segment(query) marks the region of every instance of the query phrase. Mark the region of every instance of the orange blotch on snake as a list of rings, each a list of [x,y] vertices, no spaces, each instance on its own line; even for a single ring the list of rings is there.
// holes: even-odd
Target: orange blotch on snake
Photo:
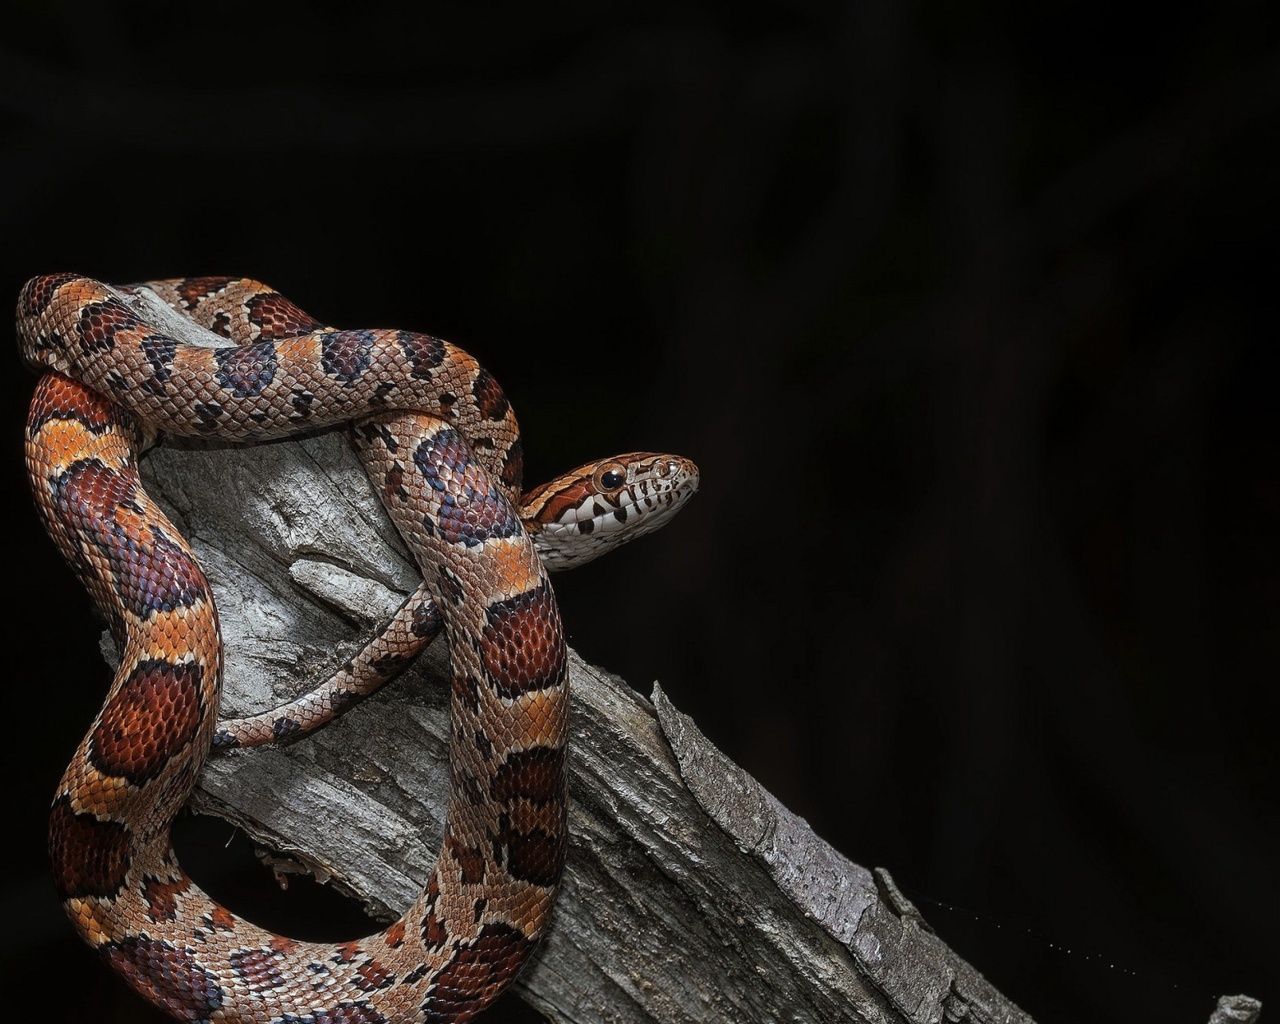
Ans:
[[[544,583],[541,564],[536,558],[532,557],[525,546],[514,538],[505,543],[493,542],[485,548],[484,556],[491,561],[495,595],[500,599],[512,598],[535,589]]]

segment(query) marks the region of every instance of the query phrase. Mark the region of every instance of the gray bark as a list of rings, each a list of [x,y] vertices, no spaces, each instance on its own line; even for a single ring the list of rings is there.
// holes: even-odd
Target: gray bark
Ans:
[[[1221,996],[1208,1024],[1256,1024],[1261,1014],[1261,1002],[1247,995]]]
[[[941,941],[883,870],[869,871],[846,860],[708,742],[656,685],[650,699],[572,655],[571,852],[552,927],[516,991],[551,1019],[563,1022],[938,1022],[1027,1022],[1032,1021]],[[148,486],[191,540],[214,585],[228,651],[223,717],[269,708],[323,677],[413,590],[419,575],[342,436],[328,435],[246,448],[173,444],[159,448],[143,462]],[[292,747],[242,752],[210,760],[191,806],[233,822],[264,848],[277,871],[306,871],[360,901],[373,916],[390,920],[413,899],[429,873],[442,833],[447,781],[447,653],[440,641],[401,678],[333,724]]]

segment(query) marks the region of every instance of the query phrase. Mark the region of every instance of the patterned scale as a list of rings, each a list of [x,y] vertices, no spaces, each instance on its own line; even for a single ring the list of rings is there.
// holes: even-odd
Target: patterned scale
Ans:
[[[43,372],[27,423],[28,468],[37,503],[50,534],[108,619],[124,654],[106,702],[63,776],[51,814],[50,849],[57,886],[75,928],[136,990],[178,1019],[313,1024],[471,1020],[509,984],[544,932],[567,849],[565,744],[568,707],[563,633],[551,586],[516,505],[522,462],[518,430],[501,388],[465,352],[429,336],[401,331],[333,331],[258,283],[226,278],[187,279],[150,285],[185,314],[200,305],[210,328],[232,337],[251,323],[258,335],[242,344],[213,349],[178,341],[138,313],[130,294],[72,274],[29,281],[19,300],[19,338],[25,360]],[[144,492],[136,467],[137,453],[156,431],[244,438],[277,436],[354,419],[353,441],[393,519],[424,570],[423,588],[444,625],[452,666],[451,788],[442,854],[422,893],[399,921],[373,936],[341,944],[303,943],[256,927],[219,906],[186,876],[173,855],[168,832],[214,740],[221,681],[221,642],[210,588],[185,541]],[[596,497],[570,502],[569,522]]]

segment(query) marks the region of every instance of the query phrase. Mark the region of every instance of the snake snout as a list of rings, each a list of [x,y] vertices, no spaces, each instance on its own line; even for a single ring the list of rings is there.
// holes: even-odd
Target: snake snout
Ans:
[[[690,496],[697,491],[700,481],[700,472],[697,465],[691,460],[681,456],[669,455],[655,465],[655,475],[665,481],[667,487],[677,494]]]

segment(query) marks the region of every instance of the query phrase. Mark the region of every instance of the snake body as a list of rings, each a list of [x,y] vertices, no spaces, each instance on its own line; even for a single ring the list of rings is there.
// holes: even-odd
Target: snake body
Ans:
[[[565,750],[568,697],[563,632],[553,592],[518,508],[522,453],[515,417],[495,380],[458,347],[417,332],[329,329],[259,282],[228,278],[194,278],[116,289],[76,275],[50,275],[27,282],[18,301],[18,336],[24,360],[41,372],[26,429],[29,477],[46,528],[103,611],[124,653],[107,699],[63,776],[51,812],[49,846],[57,890],[76,929],[141,994],[179,1020],[329,1024],[470,1021],[510,983],[544,932],[565,858],[567,835]],[[451,659],[451,786],[441,855],[420,896],[398,921],[372,936],[340,944],[301,942],[257,927],[213,901],[181,870],[168,835],[216,735],[222,664],[221,639],[209,584],[185,541],[145,492],[137,472],[137,455],[157,431],[247,440],[351,422],[353,442],[389,512],[424,571],[423,593],[365,650],[378,652],[427,607],[442,621]],[[185,343],[144,315],[138,300],[148,293],[236,344],[219,348]]]

